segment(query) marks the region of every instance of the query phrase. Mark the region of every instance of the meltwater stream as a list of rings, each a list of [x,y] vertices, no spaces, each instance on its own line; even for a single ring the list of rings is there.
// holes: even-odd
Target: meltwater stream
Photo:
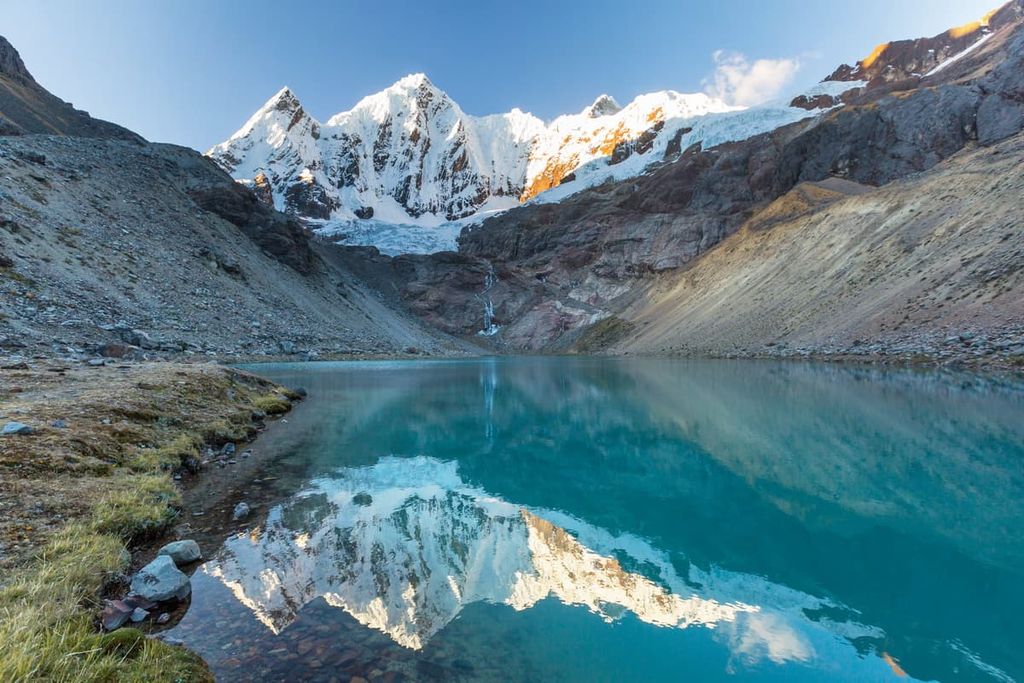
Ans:
[[[260,373],[310,392],[274,437],[281,454],[260,477],[274,492],[257,517],[235,531],[194,575],[190,610],[170,634],[202,654],[220,680],[491,680],[495,681],[872,680],[1012,681],[1024,677],[1024,395],[1021,388],[968,375],[788,363],[562,358],[500,359],[462,361],[331,363],[258,366]]]

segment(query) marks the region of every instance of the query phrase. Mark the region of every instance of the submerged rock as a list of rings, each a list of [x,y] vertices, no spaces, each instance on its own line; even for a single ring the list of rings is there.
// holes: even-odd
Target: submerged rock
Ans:
[[[158,602],[184,598],[189,595],[191,588],[189,578],[177,568],[170,556],[166,555],[158,555],[154,560],[144,567],[133,577],[130,587],[132,592],[146,599]]]
[[[158,551],[158,555],[165,555],[170,557],[174,562],[178,566],[189,564],[198,560],[202,557],[200,548],[196,541],[188,539],[173,542],[166,544]]]
[[[234,508],[232,518],[236,521],[244,519],[250,514],[250,508],[248,504],[243,501],[237,504]]]

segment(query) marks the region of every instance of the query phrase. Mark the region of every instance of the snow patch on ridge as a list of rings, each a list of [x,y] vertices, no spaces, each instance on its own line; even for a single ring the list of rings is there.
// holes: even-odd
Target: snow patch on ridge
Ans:
[[[926,73],[925,77],[931,76],[940,72],[949,66],[957,62],[977,49],[993,36],[993,33],[987,33],[978,40],[960,52],[951,56]]]

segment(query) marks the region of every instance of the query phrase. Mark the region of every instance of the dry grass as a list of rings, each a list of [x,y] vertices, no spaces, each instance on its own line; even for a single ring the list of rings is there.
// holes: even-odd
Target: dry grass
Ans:
[[[0,681],[190,681],[211,679],[205,665],[192,652],[143,637],[135,628],[102,635],[95,621],[104,591],[127,566],[126,546],[158,538],[176,518],[179,497],[170,473],[199,454],[200,445],[244,439],[254,432],[253,414],[283,412],[289,408],[289,392],[252,375],[220,367],[156,364],[105,368],[69,368],[57,373],[52,366],[0,373],[0,415],[33,425],[34,435],[0,438],[0,539],[9,549],[0,562],[6,565],[0,593]],[[65,420],[66,428],[52,427],[54,420]]]

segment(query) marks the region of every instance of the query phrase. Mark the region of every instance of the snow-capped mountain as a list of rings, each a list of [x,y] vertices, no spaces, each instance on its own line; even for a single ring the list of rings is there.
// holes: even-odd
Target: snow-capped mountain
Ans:
[[[639,96],[624,107],[605,94],[577,114],[563,115],[548,124],[516,108],[507,113],[480,117],[469,115],[423,74],[409,75],[380,93],[365,98],[349,111],[336,114],[322,124],[310,116],[290,89],[281,89],[230,138],[206,153],[238,180],[248,183],[279,209],[313,219],[432,227],[487,212],[510,208],[557,186],[568,185],[559,196],[597,182],[606,169],[613,178],[634,175],[653,163],[674,156],[691,144],[706,139],[721,141],[752,135],[813,114],[807,110],[784,105],[747,111],[753,113],[736,118],[743,110],[706,95],[663,91]],[[857,87],[857,83],[833,84],[842,91]]]
[[[1000,26],[1016,20],[1016,10],[1009,6],[972,23],[928,39],[898,41],[882,45],[854,66],[843,65],[815,87],[782,100],[751,108],[735,107],[702,93],[683,94],[669,90],[640,95],[623,107],[606,93],[577,114],[563,115],[547,123],[518,109],[489,116],[471,116],[423,74],[410,75],[322,123],[310,116],[290,89],[281,89],[229,139],[206,153],[238,180],[252,186],[263,200],[282,210],[315,221],[320,232],[353,244],[373,244],[386,253],[426,252],[453,249],[462,225],[528,201],[553,202],[600,183],[634,177],[698,144],[704,149],[727,142],[744,140],[840,106],[856,92],[907,79],[928,79],[984,44]]]

